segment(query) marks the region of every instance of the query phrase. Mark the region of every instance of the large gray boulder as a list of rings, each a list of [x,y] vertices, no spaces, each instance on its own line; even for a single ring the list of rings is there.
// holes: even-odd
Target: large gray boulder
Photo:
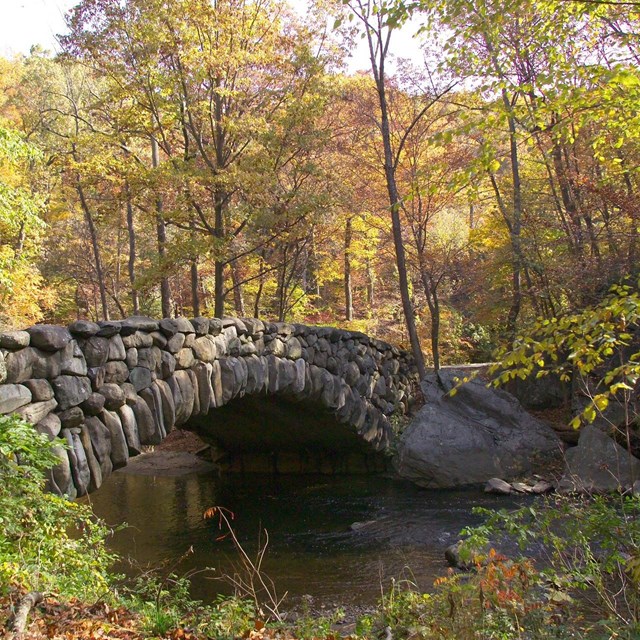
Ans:
[[[601,493],[631,489],[635,482],[640,480],[640,460],[632,455],[596,426],[591,424],[582,428],[577,446],[570,449],[565,453],[566,465],[565,472],[557,488],[560,492]]]
[[[0,347],[11,350],[18,350],[30,345],[30,336],[28,332],[24,331],[10,331],[8,332],[0,333]]]
[[[482,381],[475,379],[460,387],[453,396],[447,394],[455,385],[454,378],[464,378],[464,372],[452,369],[440,371],[440,376],[430,375],[420,384],[427,401],[406,429],[399,444],[395,464],[399,474],[421,486],[432,488],[445,488],[482,483],[494,477],[510,480],[533,471],[537,464],[559,457],[561,453],[561,444],[551,427],[527,413],[516,398],[504,391],[486,387]]]

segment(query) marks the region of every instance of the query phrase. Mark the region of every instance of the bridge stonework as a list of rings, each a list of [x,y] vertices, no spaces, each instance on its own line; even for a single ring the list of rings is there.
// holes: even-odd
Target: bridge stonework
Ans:
[[[0,414],[17,413],[52,439],[59,435],[69,446],[55,448],[60,461],[48,480],[52,490],[73,497],[97,490],[114,469],[122,467],[146,445],[159,444],[173,428],[190,422],[198,427],[207,413],[245,395],[279,395],[291,401],[318,404],[377,451],[387,448],[391,437],[390,415],[408,412],[418,380],[411,356],[386,343],[359,333],[334,328],[265,322],[255,319],[180,318],[156,320],[138,315],[121,321],[92,322],[81,320],[68,326],[36,325],[24,331],[0,333]]]

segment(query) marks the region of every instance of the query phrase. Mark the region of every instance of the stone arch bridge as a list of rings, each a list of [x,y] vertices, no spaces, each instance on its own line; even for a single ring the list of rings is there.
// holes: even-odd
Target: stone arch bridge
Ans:
[[[53,491],[74,496],[97,490],[113,470],[123,466],[145,446],[159,444],[175,426],[191,429],[233,457],[249,450],[296,454],[301,470],[319,469],[323,464],[339,471],[343,453],[385,451],[391,438],[390,416],[408,412],[418,380],[411,357],[393,346],[360,333],[332,328],[265,322],[255,319],[179,318],[158,320],[137,316],[120,321],[92,322],[81,320],[68,326],[36,325],[26,330],[0,334],[0,414],[17,413],[51,438],[61,436],[69,446],[55,448],[60,461],[48,480]],[[238,428],[233,415],[243,410],[254,426]]]

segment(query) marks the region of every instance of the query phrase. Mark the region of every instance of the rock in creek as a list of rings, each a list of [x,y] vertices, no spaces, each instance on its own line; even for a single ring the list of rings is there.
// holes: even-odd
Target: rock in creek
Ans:
[[[561,492],[602,493],[631,489],[633,482],[640,477],[640,460],[632,455],[594,425],[586,425],[581,430],[578,445],[568,450],[565,455],[566,466],[564,474],[556,489]]]
[[[487,482],[484,488],[484,492],[487,493],[503,495],[509,495],[514,492],[512,487],[510,484],[499,478],[490,478]]]
[[[510,480],[531,472],[536,462],[557,459],[561,453],[560,442],[551,427],[528,414],[514,397],[504,391],[487,388],[480,380],[473,380],[460,387],[453,397],[445,393],[455,385],[454,378],[464,378],[464,372],[453,370],[441,370],[439,379],[434,375],[428,376],[421,384],[426,402],[406,429],[399,445],[395,465],[400,475],[422,486],[433,488],[445,488],[485,482],[494,477]]]

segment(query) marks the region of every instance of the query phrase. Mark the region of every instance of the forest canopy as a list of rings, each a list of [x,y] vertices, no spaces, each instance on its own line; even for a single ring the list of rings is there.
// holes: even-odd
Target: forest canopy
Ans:
[[[364,0],[317,3],[305,18],[276,0],[125,0],[82,0],[70,13],[58,56],[36,48],[28,55],[0,61],[0,318],[3,329],[44,321],[63,324],[79,317],[106,319],[138,314],[161,316],[233,315],[337,325],[366,331],[426,354],[428,362],[486,359],[491,350],[537,319],[548,319],[598,303],[613,284],[637,280],[640,105],[640,6],[624,2],[595,3],[548,0],[451,0],[447,2]],[[390,61],[408,19],[420,25],[423,61]],[[348,74],[344,65],[348,50],[362,37],[371,60],[371,73]]]

